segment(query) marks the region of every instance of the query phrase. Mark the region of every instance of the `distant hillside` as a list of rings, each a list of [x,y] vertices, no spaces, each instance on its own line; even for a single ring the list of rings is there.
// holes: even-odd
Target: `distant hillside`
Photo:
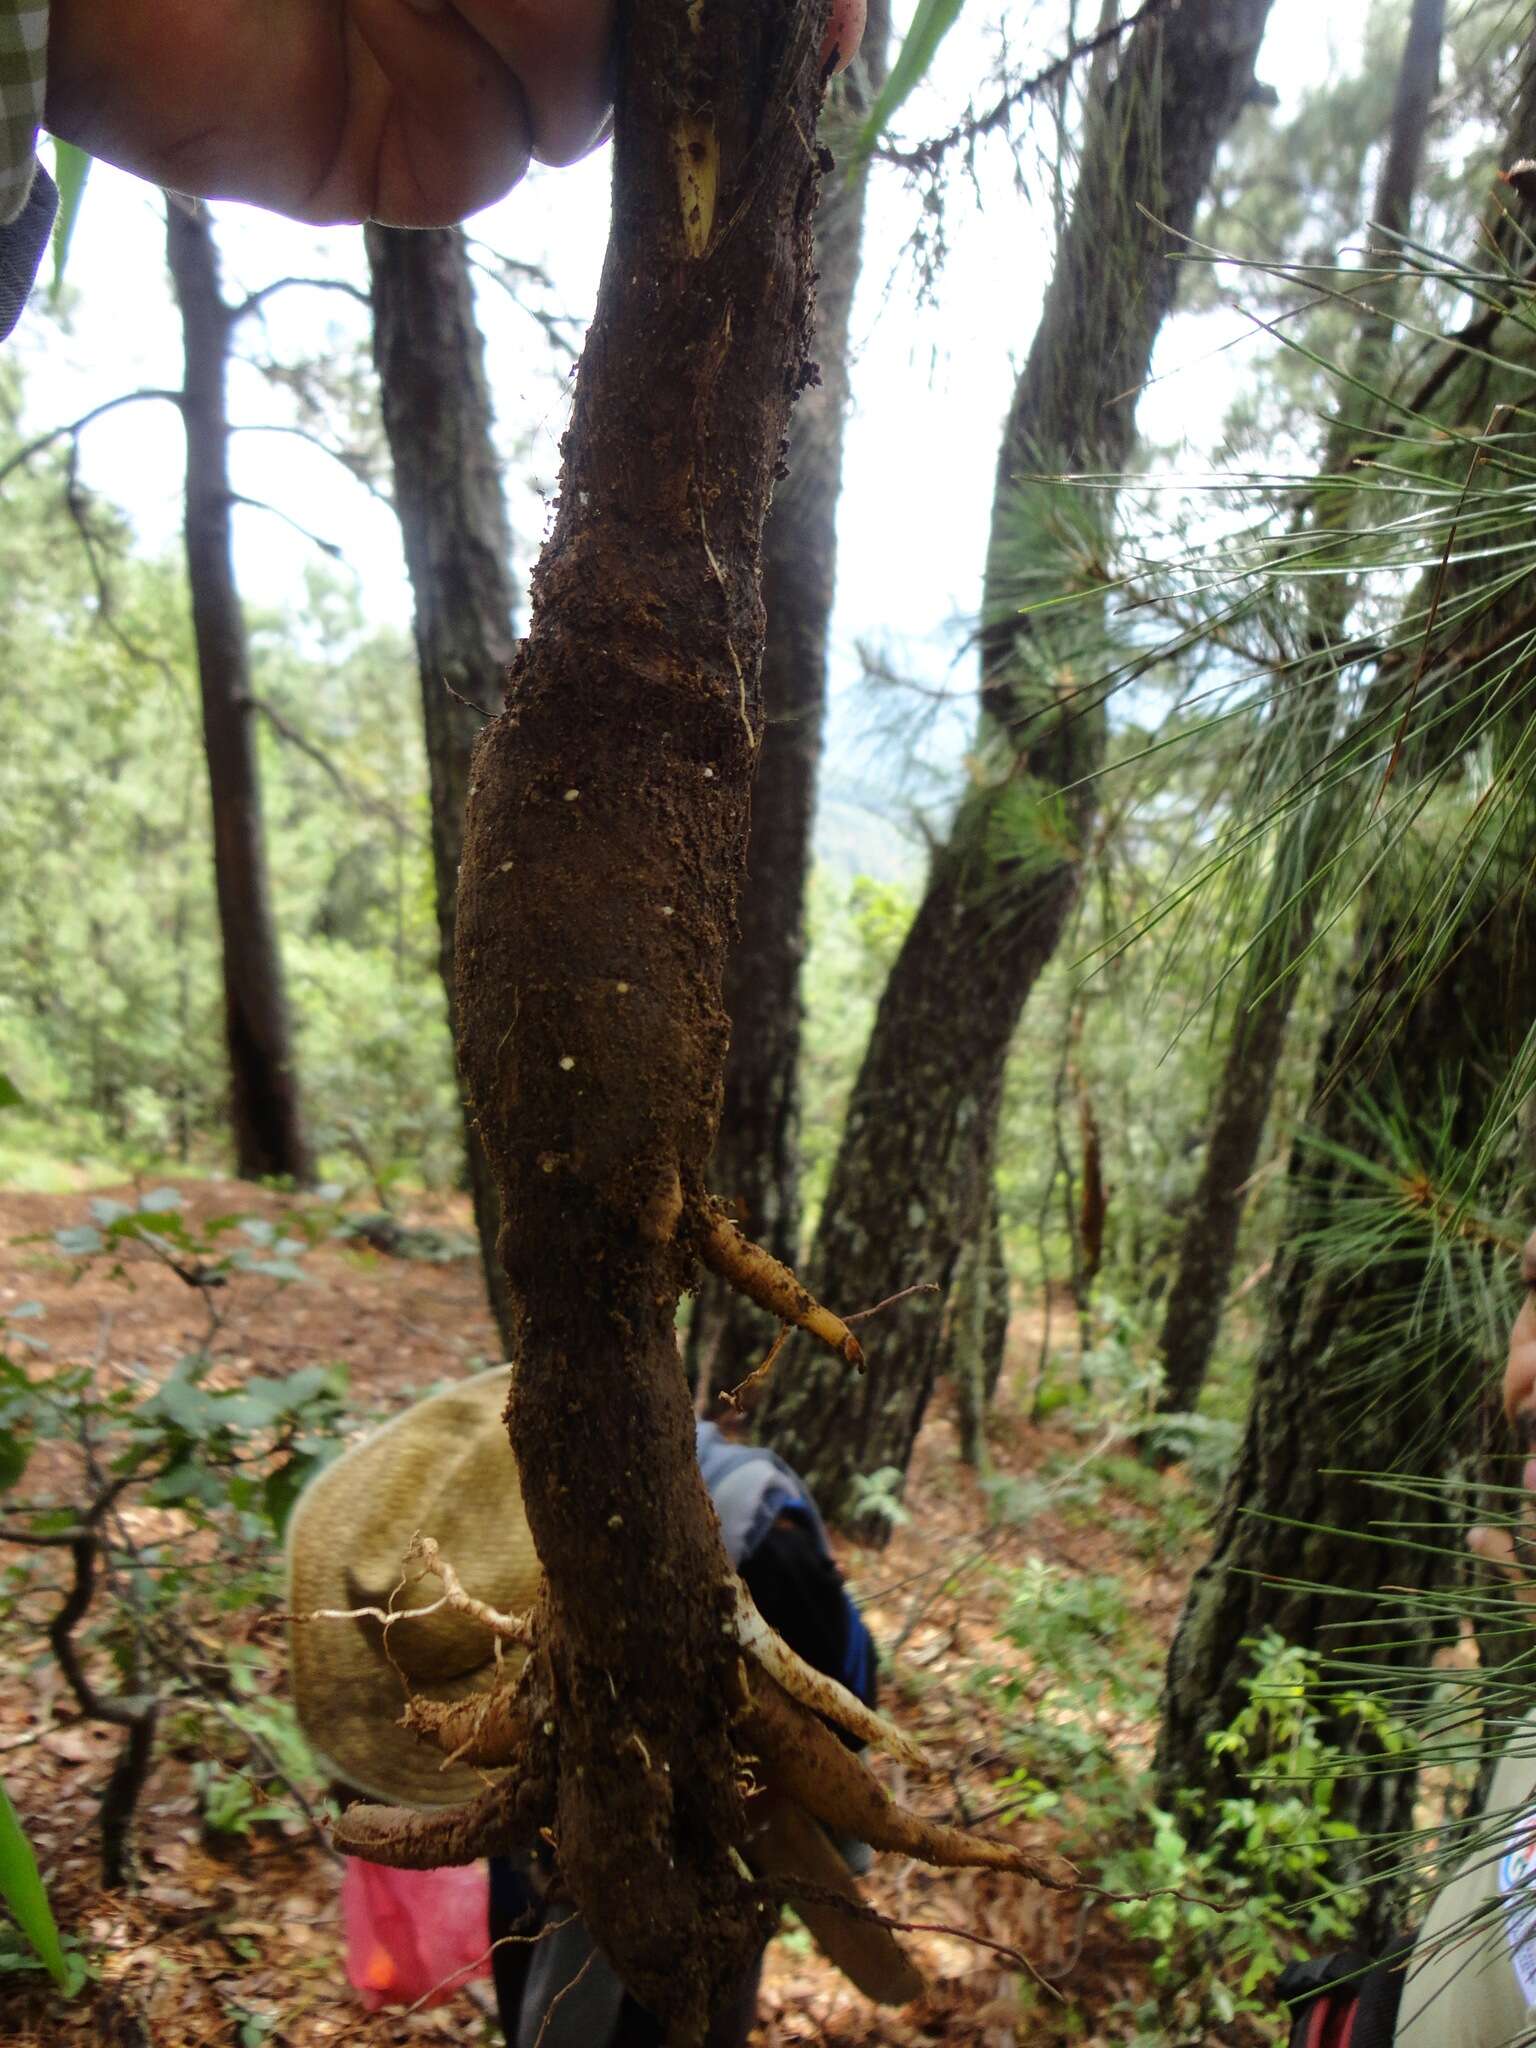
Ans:
[[[926,851],[905,800],[871,784],[850,789],[846,784],[836,792],[824,792],[819,802],[814,837],[816,864],[842,881],[863,874],[883,882],[920,883],[926,866]]]

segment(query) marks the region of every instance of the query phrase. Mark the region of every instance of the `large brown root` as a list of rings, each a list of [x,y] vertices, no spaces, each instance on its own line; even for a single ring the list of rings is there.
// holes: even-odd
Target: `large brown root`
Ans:
[[[515,1309],[518,1364],[507,1414],[527,1521],[547,1578],[532,1624],[551,1693],[552,1835],[562,1884],[630,1992],[681,2042],[699,2042],[773,1923],[741,1864],[748,1827],[730,1725],[737,1658],[728,1559],[697,1468],[690,1394],[677,1353],[674,1312],[698,1265],[681,1219],[704,1208],[728,1031],[719,990],[734,920],[761,724],[761,535],[793,393],[806,380],[823,0],[619,0],[613,234],[564,443],[559,512],[532,582],[530,622],[500,715],[487,724],[475,757],[456,915],[461,1070],[502,1201],[501,1255]]]
[[[793,1893],[795,1909],[823,1952],[861,1992],[877,2002],[895,2005],[917,1998],[925,1988],[923,1978],[889,1930],[859,1918],[864,1904],[847,1866],[821,1826],[800,1807],[769,1792],[754,1810],[756,1829],[746,1852],[751,1865],[765,1876],[808,1888]],[[821,1894],[836,1894],[852,1911],[842,1909]]]
[[[509,1766],[527,1753],[533,1720],[522,1686],[506,1686],[449,1704],[414,1697],[405,1708],[403,1723],[444,1751],[445,1762],[465,1763],[484,1768]]]
[[[426,1869],[469,1864],[492,1854],[508,1853],[525,1837],[528,1822],[523,1787],[508,1783],[494,1786],[476,1800],[452,1809],[429,1811],[362,1803],[349,1807],[333,1825],[332,1840],[341,1852],[393,1868]]]
[[[744,1582],[737,1578],[734,1583],[736,1640],[749,1652],[754,1667],[759,1667],[790,1696],[860,1740],[884,1750],[919,1771],[929,1768],[921,1748],[893,1722],[865,1705],[841,1683],[807,1663],[762,1619]]]
[[[770,1677],[752,1674],[752,1702],[739,1723],[744,1739],[761,1757],[765,1782],[839,1834],[851,1835],[877,1849],[903,1853],[939,1867],[1007,1870],[1053,1888],[1069,1888],[1077,1882],[1077,1872],[1065,1859],[919,1817],[894,1802],[865,1767],[820,1720],[788,1696]]]

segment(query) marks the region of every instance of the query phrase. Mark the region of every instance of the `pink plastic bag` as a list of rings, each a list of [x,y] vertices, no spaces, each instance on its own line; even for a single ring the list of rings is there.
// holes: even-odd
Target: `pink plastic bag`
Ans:
[[[348,1980],[368,2010],[394,2005],[430,2007],[446,2003],[469,1981],[491,1975],[488,1917],[489,1879],[486,1864],[421,1871],[395,1870],[348,1857],[344,1863],[341,1898]]]

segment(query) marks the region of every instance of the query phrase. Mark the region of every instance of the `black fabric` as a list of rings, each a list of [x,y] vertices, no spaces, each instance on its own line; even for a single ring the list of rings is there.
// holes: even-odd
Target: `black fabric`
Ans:
[[[754,1553],[741,1563],[740,1574],[764,1619],[799,1656],[819,1670],[836,1675],[848,1664],[850,1629],[862,1626],[848,1601],[839,1571],[823,1550],[808,1520],[791,1507],[778,1515]],[[532,1951],[526,1941],[504,1940],[509,1933],[535,1933],[544,1922],[545,1908],[530,1874],[502,1859],[490,1860],[490,1930],[494,1987],[505,2040],[515,2044]],[[755,2018],[762,1956],[715,2019],[707,2037],[707,2048],[745,2048]],[[591,2048],[663,2048],[661,2025],[627,1995],[608,2043],[593,2043]],[[866,1703],[873,1707],[877,1688],[871,1657]]]
[[[57,207],[57,190],[48,174],[39,166],[26,204],[16,220],[0,228],[0,341],[11,334],[31,293],[47,245]]]
[[[1347,1950],[1289,1965],[1278,1980],[1277,1991],[1281,2002],[1291,2007],[1294,2015],[1287,2048],[1307,2048],[1319,2004],[1327,2006],[1329,2023],[1325,2037],[1343,2048],[1392,2048],[1412,1944],[1406,1943],[1385,1960],[1374,1960],[1361,1951]]]
[[[821,1672],[839,1676],[848,1668],[850,1630],[861,1625],[849,1603],[838,1567],[825,1553],[809,1523],[792,1508],[781,1512],[754,1554],[743,1561],[739,1572],[764,1620],[805,1661]],[[877,1702],[878,1682],[871,1657],[865,1685],[856,1688],[872,1708]]]
[[[489,1932],[493,1947],[491,1959],[494,1987],[503,2034],[509,2043],[516,2041],[516,2017],[522,2004],[531,1958],[531,1939],[507,1938],[519,1935],[534,1937],[543,1923],[543,1905],[528,1875],[510,1860],[493,1856],[490,1860]]]

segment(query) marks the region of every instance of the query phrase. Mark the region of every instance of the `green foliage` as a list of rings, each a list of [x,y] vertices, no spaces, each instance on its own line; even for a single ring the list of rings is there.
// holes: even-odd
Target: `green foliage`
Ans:
[[[847,1513],[850,1520],[878,1520],[891,1529],[905,1525],[911,1518],[900,1497],[906,1476],[900,1467],[886,1466],[868,1474],[856,1475],[850,1487]]]
[[[1228,1727],[1209,1738],[1212,1752],[1233,1761],[1244,1778],[1244,1792],[1210,1803],[1211,1837],[1208,1847],[1192,1851],[1175,1815],[1153,1806],[1143,1809],[1149,1832],[1105,1860],[1102,1879],[1111,1889],[1144,1895],[1111,1908],[1128,1931],[1151,1944],[1150,1968],[1160,2029],[1192,2030],[1274,2010],[1267,1984],[1291,1956],[1341,1942],[1361,1907],[1361,1896],[1337,1885],[1330,1874],[1335,1846],[1357,1835],[1352,1823],[1331,1816],[1340,1774],[1351,1767],[1351,1750],[1335,1739],[1341,1722],[1356,1722],[1384,1751],[1403,1752],[1407,1737],[1375,1698],[1323,1687],[1320,1658],[1272,1634],[1241,1646],[1253,1654],[1255,1669],[1243,1682],[1248,1701]],[[1189,1793],[1186,1810],[1203,1811],[1201,1794]]]
[[[1336,1944],[1347,1934],[1360,1898],[1333,1882],[1332,1854],[1355,1830],[1331,1812],[1336,1787],[1350,1757],[1338,1738],[1341,1723],[1359,1722],[1383,1749],[1402,1752],[1407,1738],[1373,1698],[1324,1686],[1319,1659],[1271,1635],[1242,1647],[1253,1659],[1244,1706],[1211,1747],[1237,1764],[1244,1790],[1213,1803],[1210,1841],[1195,1850],[1182,1822],[1202,1804],[1194,1793],[1178,1815],[1146,1801],[1139,1776],[1118,1761],[1123,1737],[1106,1747],[1106,1732],[1144,1724],[1154,1713],[1161,1662],[1155,1638],[1136,1624],[1117,1579],[1077,1575],[1034,1560],[1013,1578],[1004,1632],[1029,1658],[1026,1670],[982,1674],[987,1694],[1019,1712],[1012,1746],[1020,1764],[1009,1781],[1020,1816],[1061,1818],[1106,1889],[1122,1895],[1109,1909],[1131,1937],[1144,1944],[1153,1997],[1145,2006],[1121,2008],[1134,2033],[1122,2037],[1144,2048],[1273,2013],[1272,1978],[1292,1956]]]
[[[9,481],[0,550],[0,659],[10,680],[0,703],[0,1029],[6,1075],[26,1102],[6,1119],[0,1174],[30,1179],[30,1158],[75,1159],[98,1171],[223,1164],[227,1156],[223,1011],[198,695],[180,567],[143,559],[118,515],[76,487],[74,503],[92,554],[61,502],[61,474],[46,461]],[[316,577],[300,614],[253,619],[254,690],[275,900],[297,1024],[299,1075],[319,1151],[329,1166],[388,1190],[404,1178],[441,1187],[456,1180],[463,1156],[427,843],[427,796],[414,657],[401,636],[368,628],[344,587]],[[5,390],[0,388],[0,455],[7,445]]]
[[[270,1654],[244,1644],[235,1618],[278,1599],[278,1545],[299,1489],[340,1447],[344,1369],[318,1364],[277,1376],[247,1372],[235,1382],[212,1346],[222,1322],[222,1292],[234,1272],[255,1272],[284,1287],[300,1279],[311,1237],[330,1227],[322,1210],[283,1226],[226,1215],[194,1227],[174,1191],[161,1188],[128,1203],[94,1200],[91,1222],[57,1232],[60,1249],[128,1282],[135,1261],[168,1262],[202,1297],[209,1320],[208,1347],[190,1351],[162,1378],[132,1364],[108,1381],[90,1365],[52,1364],[23,1303],[0,1330],[10,1351],[31,1350],[26,1366],[0,1352],[0,1497],[6,1497],[7,1520],[29,1538],[19,1563],[0,1577],[0,1631],[36,1625],[39,1605],[63,1613],[55,1558],[70,1555],[79,1589],[81,1544],[90,1551],[93,1588],[111,1583],[111,1601],[90,1599],[69,1633],[75,1667],[64,1672],[87,1719],[106,1696],[158,1705],[175,1742],[195,1752],[194,1778],[209,1828],[245,1835],[256,1825],[307,1820],[297,1788],[320,1777],[287,1706],[268,1696],[274,1675]],[[15,1494],[40,1443],[52,1445],[49,1489],[22,1501]]]
[[[1034,1557],[1009,1577],[1010,1597],[1002,1619],[1002,1633],[1046,1667],[1069,1674],[1071,1685],[1115,1703],[1135,1702],[1144,1697],[1145,1666],[1139,1668],[1135,1648],[1147,1655],[1146,1641],[1133,1645],[1134,1632],[1122,1582],[1109,1575],[1072,1573]]]
[[[0,1356],[0,1487],[15,1486],[37,1440],[76,1440],[83,1427],[110,1444],[113,1480],[132,1480],[156,1506],[182,1508],[202,1527],[223,1510],[259,1516],[278,1537],[302,1483],[334,1453],[345,1382],[344,1369],[313,1364],[276,1378],[250,1373],[236,1386],[209,1384],[217,1361],[208,1349],[184,1354],[167,1377],[147,1390],[142,1382],[101,1393],[88,1366],[25,1369]],[[175,1189],[154,1189],[130,1204],[98,1198],[89,1203],[94,1222],[58,1230],[53,1241],[74,1260],[102,1262],[113,1276],[125,1277],[135,1257],[166,1263],[202,1295],[216,1330],[218,1294],[233,1273],[255,1273],[285,1284],[303,1280],[301,1260],[321,1222],[301,1217],[286,1231],[261,1218],[215,1217],[195,1227],[182,1215],[182,1198]],[[162,1558],[153,1550],[141,1552],[156,1594],[177,1577],[173,1548]],[[7,1340],[47,1348],[14,1328],[26,1305],[12,1311]]]
[[[1209,1501],[1219,1493],[1237,1452],[1241,1433],[1238,1423],[1230,1417],[1171,1413],[1152,1418],[1138,1433],[1141,1445],[1150,1456],[1178,1463],[1193,1486]]]
[[[54,145],[54,176],[58,192],[58,208],[53,230],[52,249],[53,258],[52,297],[56,302],[62,287],[71,243],[77,222],[92,161],[90,156],[73,144],[56,139]]]
[[[306,1813],[281,1787],[314,1782],[321,1772],[288,1702],[271,1698],[260,1687],[269,1674],[265,1660],[231,1655],[228,1666],[237,1696],[223,1704],[218,1719],[205,1710],[190,1714],[190,1735],[198,1753],[191,1769],[205,1827],[212,1833],[248,1838],[260,1828],[304,1824]]]
[[[8,1970],[38,1965],[46,1969],[60,1991],[71,1997],[85,1980],[85,1969],[79,1954],[64,1949],[32,1850],[4,1786],[0,1782],[0,1900],[29,1946],[30,1953],[15,1950],[4,1940],[5,1930],[0,1927],[0,1977]]]
[[[881,988],[917,906],[912,888],[857,875],[846,881],[819,867],[811,875],[807,907],[807,956],[804,970],[805,1022],[801,1052],[801,1148],[808,1231],[812,1229],[834,1157],[846,1107]]]
[[[1330,405],[1335,368],[1345,358],[1359,321],[1353,298],[1367,234],[1411,0],[1373,0],[1359,65],[1319,74],[1284,121],[1257,105],[1242,118],[1221,158],[1180,282],[1184,305],[1192,311],[1227,305],[1272,322],[1273,346],[1261,345],[1225,420],[1221,443],[1225,459],[1273,472],[1276,464],[1315,456],[1319,419]],[[1490,157],[1507,132],[1508,102],[1528,25],[1519,7],[1449,8],[1410,233],[1429,247],[1457,246],[1484,205]],[[1420,309],[1425,328],[1455,325],[1461,313],[1451,295],[1434,292]],[[1241,269],[1210,260],[1211,252],[1238,260]]]
[[[1379,1751],[1408,1761],[1409,1737],[1378,1700],[1325,1679],[1321,1659],[1271,1634],[1239,1647],[1251,1660],[1243,1706],[1210,1747],[1236,1767],[1242,1790],[1208,1803],[1192,1791],[1176,1813],[1148,1801],[1134,1756],[1156,1712],[1162,1658],[1157,1636],[1135,1614],[1117,1577],[1073,1572],[1037,1559],[996,1575],[1008,1594],[1001,1630],[1024,1661],[977,1673],[976,1688],[1009,1716],[1013,1772],[1005,1782],[1016,1817],[1058,1819],[1099,1883],[1121,1896],[1109,1909],[1131,1937],[1144,1944],[1153,1997],[1144,2005],[1118,2008],[1133,2033],[1114,2036],[1145,2048],[1273,2014],[1273,1976],[1295,1955],[1338,1944],[1348,1933],[1361,1897],[1336,1883],[1332,1866],[1338,1846],[1356,1839],[1352,1824],[1333,1815],[1334,1799],[1361,1730]],[[1210,1823],[1202,1848],[1192,1847],[1188,1822],[1197,1817]]]

